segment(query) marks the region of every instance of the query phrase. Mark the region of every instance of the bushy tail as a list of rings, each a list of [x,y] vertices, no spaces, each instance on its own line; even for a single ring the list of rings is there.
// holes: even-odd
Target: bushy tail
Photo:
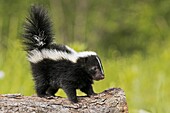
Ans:
[[[30,11],[29,13],[29,17],[25,18],[27,19],[24,25],[25,31],[24,29],[23,39],[24,37],[23,41],[26,47],[26,51],[30,51],[34,49],[40,49],[44,48],[50,44],[52,43],[53,39],[52,28],[52,24],[50,20],[46,10],[41,6],[32,6]]]

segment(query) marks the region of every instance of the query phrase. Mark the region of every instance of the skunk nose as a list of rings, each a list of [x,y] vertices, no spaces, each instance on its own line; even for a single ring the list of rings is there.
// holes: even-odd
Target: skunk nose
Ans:
[[[101,79],[104,79],[104,75],[101,75]]]

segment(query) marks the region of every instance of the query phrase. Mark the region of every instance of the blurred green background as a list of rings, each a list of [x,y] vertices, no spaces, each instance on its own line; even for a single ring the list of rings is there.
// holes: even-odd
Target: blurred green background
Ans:
[[[106,77],[103,81],[95,82],[94,90],[99,93],[106,89],[114,87],[120,87],[125,91],[130,113],[170,113],[170,75],[170,7],[170,0],[90,0],[0,0],[0,94],[11,93],[20,93],[24,95],[31,95],[35,94],[29,63],[26,59],[26,54],[23,50],[21,42],[21,34],[23,31],[23,22],[28,14],[28,10],[31,4],[42,4],[49,10],[49,14],[54,24],[53,28],[55,33],[56,43],[66,44],[78,51],[87,50],[92,50],[97,52],[101,58],[105,72]],[[66,96],[61,89],[56,95]],[[78,91],[79,96],[83,94]]]

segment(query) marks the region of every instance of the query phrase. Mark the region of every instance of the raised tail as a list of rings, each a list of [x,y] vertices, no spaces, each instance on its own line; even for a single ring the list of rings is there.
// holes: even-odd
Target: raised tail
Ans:
[[[52,24],[50,20],[46,10],[41,6],[32,6],[30,11],[29,13],[29,17],[26,18],[26,23],[25,21],[24,27],[23,42],[26,47],[26,51],[30,51],[36,49],[41,49],[46,47],[52,43],[53,41]]]

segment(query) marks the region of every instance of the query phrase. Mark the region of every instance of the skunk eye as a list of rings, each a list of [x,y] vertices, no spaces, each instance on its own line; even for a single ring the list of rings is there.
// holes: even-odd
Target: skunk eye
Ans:
[[[92,67],[92,70],[97,70],[97,69],[96,65],[95,67]]]

